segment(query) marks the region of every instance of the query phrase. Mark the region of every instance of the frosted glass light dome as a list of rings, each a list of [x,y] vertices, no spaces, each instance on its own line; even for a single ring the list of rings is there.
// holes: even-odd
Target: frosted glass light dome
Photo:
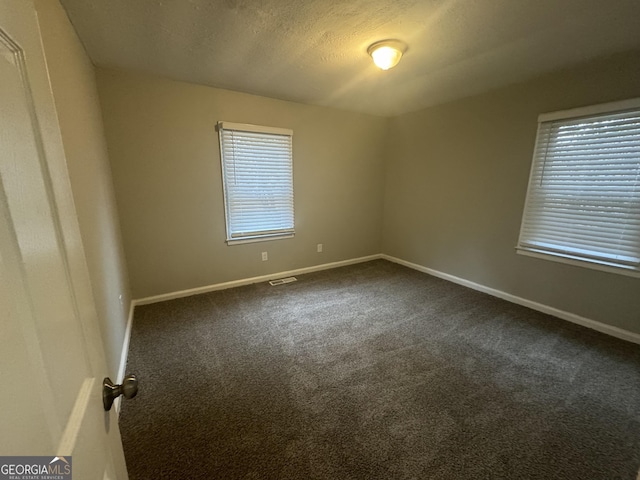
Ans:
[[[407,48],[406,44],[398,40],[384,40],[375,43],[370,46],[367,51],[372,58],[374,63],[382,70],[387,70],[397,65]]]

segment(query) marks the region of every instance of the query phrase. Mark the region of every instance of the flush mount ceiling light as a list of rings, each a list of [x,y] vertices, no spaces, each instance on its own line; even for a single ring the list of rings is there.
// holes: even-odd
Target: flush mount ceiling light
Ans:
[[[401,58],[408,48],[404,42],[397,40],[384,40],[371,44],[367,50],[368,54],[372,57],[374,63],[382,70],[387,70],[397,65]]]

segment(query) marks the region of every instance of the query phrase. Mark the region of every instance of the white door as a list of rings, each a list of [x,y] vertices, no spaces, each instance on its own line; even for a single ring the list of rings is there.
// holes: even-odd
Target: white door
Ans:
[[[54,105],[43,55],[35,10],[31,0],[0,0],[0,386],[0,456],[71,456],[74,480],[127,479],[115,408],[107,414],[102,404],[102,381],[106,374],[106,367],[89,280],[71,193]]]

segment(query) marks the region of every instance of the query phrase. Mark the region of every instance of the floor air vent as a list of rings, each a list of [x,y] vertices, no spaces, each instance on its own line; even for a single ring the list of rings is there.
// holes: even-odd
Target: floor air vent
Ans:
[[[270,281],[269,280],[270,285],[275,286],[293,282],[297,281],[296,277],[288,277],[286,278],[278,279]]]

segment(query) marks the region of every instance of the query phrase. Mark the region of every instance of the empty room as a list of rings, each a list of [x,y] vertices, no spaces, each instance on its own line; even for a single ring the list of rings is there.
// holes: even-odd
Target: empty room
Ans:
[[[3,394],[0,479],[42,470],[75,479],[640,479],[640,179],[640,4],[635,0],[477,0],[311,0],[299,3],[268,0],[4,0],[0,1],[3,101],[0,175],[2,351]]]

